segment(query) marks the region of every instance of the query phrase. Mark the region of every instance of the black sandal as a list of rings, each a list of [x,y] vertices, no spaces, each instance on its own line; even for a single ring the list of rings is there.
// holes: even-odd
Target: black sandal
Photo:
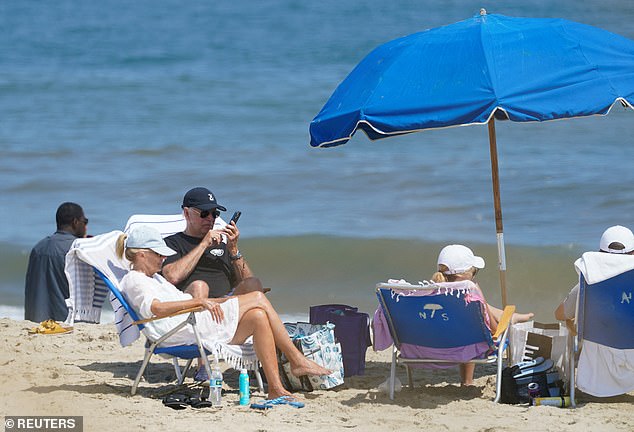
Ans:
[[[175,393],[174,394],[170,394],[166,396],[163,400],[163,404],[166,406],[176,410],[180,410],[184,409],[188,406],[188,402],[189,398],[186,394]]]
[[[192,396],[188,398],[187,403],[193,408],[204,408],[211,407],[213,404],[209,401],[198,396]]]

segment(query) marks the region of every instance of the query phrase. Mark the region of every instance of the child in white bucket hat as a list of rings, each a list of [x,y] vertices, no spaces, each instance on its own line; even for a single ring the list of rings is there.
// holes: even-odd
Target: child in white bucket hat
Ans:
[[[438,270],[432,277],[432,282],[455,282],[468,280],[474,282],[483,299],[485,298],[479,286],[475,280],[476,273],[485,267],[485,262],[483,258],[475,255],[471,249],[463,245],[453,244],[444,247],[439,254],[437,264]],[[473,363],[460,364],[461,381],[461,385],[466,386],[473,385],[473,377],[475,366]],[[496,328],[498,323],[504,311],[485,302],[490,320],[490,327],[493,332]],[[533,318],[534,313],[514,313],[512,319],[511,323],[524,322]]]

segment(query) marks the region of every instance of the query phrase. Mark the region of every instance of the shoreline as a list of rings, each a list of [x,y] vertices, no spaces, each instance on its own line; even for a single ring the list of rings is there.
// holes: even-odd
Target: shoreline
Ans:
[[[0,337],[7,348],[0,355],[0,405],[5,416],[30,415],[83,416],[84,431],[110,431],[115,421],[131,431],[176,428],[180,430],[195,430],[212,426],[227,429],[241,425],[241,429],[249,431],[342,430],[384,431],[388,428],[410,430],[423,428],[431,430],[545,431],[552,432],[587,430],[624,431],[634,429],[634,394],[600,399],[580,394],[578,398],[579,407],[575,410],[544,406],[535,407],[494,404],[495,367],[476,366],[474,388],[460,388],[457,368],[442,370],[418,370],[414,372],[415,389],[404,387],[391,402],[388,395],[376,389],[389,375],[390,350],[376,353],[368,348],[365,375],[346,378],[345,384],[334,390],[300,394],[307,407],[300,409],[282,405],[263,412],[238,405],[237,373],[226,373],[222,409],[205,408],[176,411],[162,405],[160,395],[173,387],[173,371],[170,361],[153,356],[147,381],[142,381],[137,395],[130,397],[130,388],[143,356],[143,338],[129,347],[120,347],[114,325],[77,324],[73,332],[61,335],[28,335],[27,331],[34,323],[1,318],[0,323]],[[407,383],[404,368],[398,368],[397,373],[402,382]],[[264,395],[254,392],[252,401],[263,399]]]
[[[414,283],[429,278],[435,272],[438,251],[450,241],[441,243],[413,240],[344,238],[325,236],[299,236],[274,238],[248,238],[241,241],[241,249],[254,272],[271,291],[269,297],[278,311],[291,316],[307,315],[310,306],[329,303],[348,304],[370,314],[377,308],[375,285],[390,278],[407,280]],[[583,253],[563,246],[555,248],[516,246],[509,245],[507,251],[507,290],[509,303],[516,305],[520,311],[533,311],[540,322],[553,322],[555,309],[578,279],[572,263]],[[1,303],[8,306],[22,307],[24,299],[24,278],[27,256],[18,261],[15,255],[10,255],[6,261],[0,261],[0,285]],[[497,264],[497,250],[495,245],[468,243],[475,253],[485,259],[487,266],[478,275],[478,280],[490,304],[501,305],[501,300]],[[9,315],[20,320],[24,315]]]

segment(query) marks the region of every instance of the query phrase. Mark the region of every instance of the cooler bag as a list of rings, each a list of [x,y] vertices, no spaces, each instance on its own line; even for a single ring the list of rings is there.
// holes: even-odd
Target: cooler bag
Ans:
[[[335,324],[334,334],[337,340],[341,345],[344,368],[344,376],[348,377],[356,375],[363,375],[365,368],[365,358],[367,347],[371,345],[369,326],[369,317],[367,313],[358,312],[358,308],[339,304],[329,304],[325,305],[310,306],[310,324],[324,324],[328,322]]]

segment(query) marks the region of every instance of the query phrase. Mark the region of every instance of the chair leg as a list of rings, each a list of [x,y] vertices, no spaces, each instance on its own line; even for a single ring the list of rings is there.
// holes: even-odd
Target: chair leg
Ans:
[[[133,384],[131,391],[131,395],[135,395],[138,385],[143,374],[153,353],[153,350],[149,348],[146,348],[146,351],[144,359]]]
[[[575,336],[568,335],[570,339],[568,348],[569,354],[569,390],[569,394],[571,406],[572,408],[576,408],[575,392],[576,382],[575,357],[577,349]]]
[[[499,342],[497,353],[497,359],[496,390],[496,395],[493,403],[499,403],[501,398],[502,382],[502,373],[504,361],[503,356],[505,349],[505,343],[507,340],[509,329],[507,328],[504,332],[502,338]],[[510,357],[510,342],[507,348],[507,356]]]
[[[257,382],[259,391],[263,393],[264,393],[265,390],[264,389],[263,381],[258,367],[257,366],[254,372]]]
[[[395,382],[396,360],[396,347],[393,347],[392,360],[390,375],[390,385],[389,396],[392,401],[394,398],[395,386]]]
[[[414,388],[413,381],[413,373],[411,368],[407,364],[405,365],[406,369],[408,378],[408,385],[410,390]]]
[[[501,397],[502,377],[503,361],[501,357],[502,353],[500,351],[498,354],[497,364],[496,385],[496,395],[494,401],[494,403],[499,403]]]

